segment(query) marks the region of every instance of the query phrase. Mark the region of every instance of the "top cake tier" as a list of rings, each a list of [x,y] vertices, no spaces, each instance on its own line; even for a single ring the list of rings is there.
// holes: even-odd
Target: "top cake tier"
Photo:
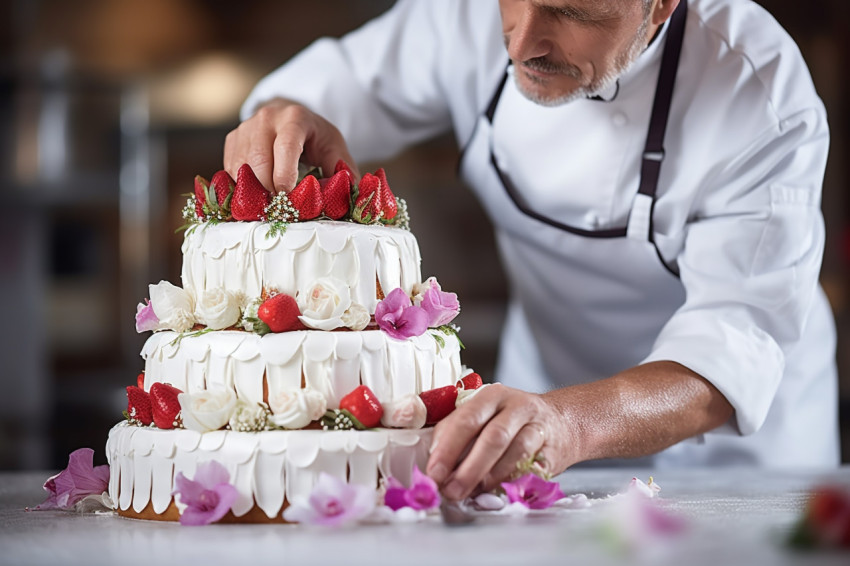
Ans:
[[[306,291],[318,278],[331,277],[344,281],[350,288],[352,300],[366,307],[373,314],[377,303],[384,294],[398,287],[410,294],[415,284],[421,282],[420,264],[421,258],[417,241],[411,232],[399,228],[328,221],[291,223],[282,234],[268,236],[269,225],[258,222],[231,222],[201,227],[186,235],[182,248],[183,256],[182,279],[184,289],[196,299],[209,289],[222,288],[229,291],[240,291],[249,297],[259,297],[265,288],[294,296],[299,291]]]

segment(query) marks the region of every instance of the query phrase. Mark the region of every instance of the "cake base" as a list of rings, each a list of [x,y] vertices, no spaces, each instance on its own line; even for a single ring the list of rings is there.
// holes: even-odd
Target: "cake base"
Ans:
[[[109,494],[118,513],[124,517],[154,520],[177,521],[182,507],[172,495],[176,474],[181,473],[193,479],[198,464],[214,460],[228,469],[231,484],[237,489],[238,497],[231,510],[221,522],[244,522],[251,523],[284,522],[281,515],[289,503],[308,497],[321,473],[326,473],[348,482],[378,488],[382,479],[392,476],[407,485],[414,465],[425,470],[433,429],[405,430],[387,429],[335,431],[310,430],[250,432],[237,432],[224,430],[202,433],[183,429],[169,430],[135,426],[122,422],[111,429],[106,448],[110,469]]]

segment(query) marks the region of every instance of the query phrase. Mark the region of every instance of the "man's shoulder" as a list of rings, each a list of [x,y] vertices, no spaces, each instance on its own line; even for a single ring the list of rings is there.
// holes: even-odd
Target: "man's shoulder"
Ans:
[[[751,0],[690,0],[691,29],[695,31],[688,44],[692,47],[691,64],[701,68],[701,75],[704,81],[720,81],[748,93],[748,98],[754,102],[763,102],[770,106],[778,119],[820,104],[806,64],[796,43],[769,12]],[[763,100],[757,101],[752,98],[758,90]]]

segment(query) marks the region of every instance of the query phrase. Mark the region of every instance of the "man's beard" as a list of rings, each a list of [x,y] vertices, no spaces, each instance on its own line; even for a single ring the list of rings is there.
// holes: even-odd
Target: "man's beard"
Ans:
[[[649,17],[645,17],[630,46],[617,56],[613,68],[606,73],[587,84],[561,96],[551,97],[546,97],[526,89],[520,81],[514,81],[521,94],[533,102],[540,105],[550,107],[562,105],[581,98],[590,97],[607,90],[615,84],[618,79],[635,61],[646,47],[647,32],[649,25]],[[584,77],[580,68],[565,62],[556,64],[545,57],[538,57],[514,64],[541,72],[560,74],[581,81]],[[543,82],[531,75],[525,75],[528,79],[534,82]]]

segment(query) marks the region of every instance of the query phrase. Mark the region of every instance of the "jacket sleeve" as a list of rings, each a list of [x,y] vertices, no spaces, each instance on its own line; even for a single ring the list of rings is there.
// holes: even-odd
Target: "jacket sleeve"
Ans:
[[[330,121],[340,130],[356,160],[372,160],[386,158],[407,146],[435,136],[451,128],[451,117],[439,74],[441,61],[446,55],[440,36],[447,26],[452,11],[448,3],[456,0],[400,0],[391,10],[338,40],[326,38],[320,39],[259,82],[242,106],[241,119],[248,119],[264,102],[280,97],[297,101]]]
[[[815,106],[781,119],[746,145],[734,160],[720,166],[712,178],[706,179],[686,228],[685,246],[678,258],[681,280],[686,290],[686,301],[662,330],[647,361],[675,360],[701,375],[719,389],[735,409],[738,433],[749,434],[756,432],[764,422],[785,370],[785,353],[801,338],[816,294],[825,238],[824,223],[820,208],[822,182],[829,140],[826,118],[822,106]]]

